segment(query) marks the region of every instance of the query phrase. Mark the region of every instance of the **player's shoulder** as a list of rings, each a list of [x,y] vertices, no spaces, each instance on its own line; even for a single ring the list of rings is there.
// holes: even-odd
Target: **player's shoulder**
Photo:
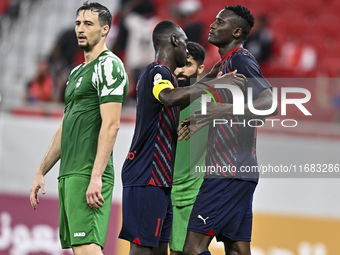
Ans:
[[[101,54],[98,59],[99,62],[102,63],[103,66],[108,65],[113,65],[120,66],[124,67],[124,65],[121,59],[116,55],[110,51],[108,50],[107,50]]]
[[[70,73],[70,76],[76,72],[81,66],[83,66],[84,63],[81,64],[73,68]]]
[[[166,80],[170,80],[171,78],[171,72],[167,67],[162,64],[157,62],[154,62],[149,64],[146,71],[147,71],[147,75],[153,79],[154,81],[158,81],[166,79]]]
[[[171,74],[171,72],[168,67],[167,67],[161,63],[160,63],[156,61],[157,62],[153,62],[149,64],[149,68],[150,72],[159,72]]]
[[[251,66],[253,68],[259,69],[259,66],[255,58],[248,50],[244,48],[240,48],[234,52],[233,53],[230,59],[230,67],[233,69],[237,69],[241,67]]]
[[[245,48],[241,48],[237,50],[233,53],[233,54],[231,58],[233,59],[237,59],[241,61],[256,61],[254,56],[246,49]]]

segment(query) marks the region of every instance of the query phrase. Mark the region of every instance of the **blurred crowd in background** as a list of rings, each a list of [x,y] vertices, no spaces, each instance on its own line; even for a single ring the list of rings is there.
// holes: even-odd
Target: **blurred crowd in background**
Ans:
[[[312,94],[311,107],[318,108],[317,118],[331,122],[339,121],[340,103],[340,52],[338,48],[340,44],[339,21],[340,1],[334,0],[282,0],[278,1],[266,0],[214,1],[201,0],[120,0],[119,10],[113,13],[113,24],[107,40],[109,49],[122,59],[129,75],[130,85],[127,102],[133,102],[135,95],[135,86],[139,75],[146,65],[154,60],[154,52],[151,36],[154,26],[161,20],[168,19],[176,22],[184,29],[190,41],[199,42],[207,51],[205,64],[207,71],[220,59],[216,47],[209,44],[207,40],[210,25],[214,20],[217,13],[226,5],[240,4],[245,6],[255,15],[255,25],[244,46],[255,56],[261,68],[263,75],[267,78],[315,78],[312,85],[310,80],[304,79],[299,86],[308,88]],[[27,83],[26,95],[24,99],[31,103],[38,101],[64,102],[63,94],[68,76],[73,68],[84,61],[83,52],[78,49],[74,28],[70,23],[70,28],[57,35],[53,49],[47,56],[39,56],[36,65],[36,74]],[[18,15],[18,8],[20,1],[29,1],[33,6],[38,0],[1,0],[0,7],[0,22],[7,17],[14,22]]]

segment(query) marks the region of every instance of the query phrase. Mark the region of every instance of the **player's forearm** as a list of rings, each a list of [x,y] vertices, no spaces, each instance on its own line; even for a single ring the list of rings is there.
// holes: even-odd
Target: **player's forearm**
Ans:
[[[273,103],[273,98],[270,96],[266,96],[264,97],[260,97],[253,101],[252,104],[254,109],[258,110],[263,112],[264,111],[271,109],[274,102]],[[273,116],[277,115],[279,110],[278,105],[275,107],[274,111],[269,111],[268,113],[259,115],[260,114],[253,113],[250,109],[248,104],[245,104],[244,107],[244,114],[246,117],[255,118],[261,118]]]
[[[225,103],[224,104],[215,106],[212,106],[215,108],[210,110],[210,113],[214,115],[214,118],[221,118],[230,115],[234,115],[234,108],[233,110],[234,104]],[[273,97],[267,96],[263,96],[265,97],[260,97],[252,101],[253,108],[257,110],[263,111],[271,109],[273,103],[272,98]],[[248,104],[247,103],[243,105],[244,109],[244,114],[240,115],[250,118],[263,118],[271,116],[277,115],[278,111],[278,107],[275,108],[274,112],[265,114],[263,115],[256,114],[251,111]]]
[[[190,86],[177,88],[175,89],[169,90],[171,89],[161,91],[159,95],[159,97],[162,103],[167,107],[181,106],[181,110],[182,109],[188,106],[192,102],[198,98],[203,94],[205,94],[204,90],[209,90],[209,89],[206,85],[206,84],[212,87],[213,87],[215,83],[215,79],[210,81],[206,81],[204,85],[198,82]]]
[[[61,140],[62,126],[62,122],[61,124],[54,136],[47,152],[43,160],[38,169],[37,174],[41,174],[41,175],[45,176],[60,158],[61,148]]]
[[[96,178],[101,178],[101,177],[105,170],[112,152],[115,142],[116,138],[119,128],[120,123],[102,123],[98,139],[97,153],[92,171],[92,177]]]
[[[196,99],[202,94],[202,90],[197,89],[199,88],[189,87],[180,87],[182,88],[171,89],[173,90],[168,89],[168,90],[161,91],[159,97],[161,101],[165,106],[169,108],[170,107],[181,106],[179,107],[184,108],[188,106],[191,102],[192,101]]]

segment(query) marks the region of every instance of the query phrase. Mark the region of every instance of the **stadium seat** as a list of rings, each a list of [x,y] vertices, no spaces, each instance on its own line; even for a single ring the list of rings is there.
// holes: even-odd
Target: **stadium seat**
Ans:
[[[327,70],[330,74],[331,77],[337,77],[340,72],[340,58],[338,57],[324,57],[326,58],[322,58],[318,63],[318,68],[320,69]]]
[[[334,35],[339,33],[339,28],[340,18],[338,14],[326,13],[321,13],[317,18],[317,22],[315,27],[316,31],[319,31],[327,35],[333,36]]]
[[[320,10],[324,9],[325,7],[325,1],[319,0],[296,0],[290,5],[292,6],[298,11],[301,13],[308,14],[306,13],[312,14],[316,14],[320,12]]]
[[[7,12],[9,6],[10,0],[1,0],[0,3],[0,14],[3,14]]]
[[[339,13],[340,11],[340,1],[336,0],[332,0],[330,4],[331,9],[335,12]]]

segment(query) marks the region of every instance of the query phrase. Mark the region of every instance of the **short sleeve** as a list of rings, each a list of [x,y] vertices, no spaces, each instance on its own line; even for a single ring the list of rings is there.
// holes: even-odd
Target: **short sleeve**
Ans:
[[[241,52],[235,55],[230,62],[230,65],[229,69],[230,71],[237,70],[237,73],[243,74],[248,80],[247,84],[245,85],[248,87],[252,87],[253,89],[253,99],[256,99],[261,91],[268,88],[272,88],[272,87],[268,81],[262,76],[260,69],[256,60],[248,55]]]
[[[109,56],[99,61],[99,63],[95,65],[94,69],[94,73],[92,79],[93,86],[98,90],[99,104],[110,102],[123,102],[128,90],[128,78],[124,66],[122,62],[119,58]]]
[[[162,65],[158,64],[158,65],[153,66],[149,73],[149,80],[151,80],[151,85],[150,83],[152,94],[153,92],[154,86],[159,82],[163,80],[168,81],[171,83],[172,79],[172,76],[170,70]],[[155,99],[160,100],[155,96],[154,94]]]
[[[154,67],[150,70],[149,75],[152,81],[152,88],[158,82],[162,80],[166,80],[170,81],[172,80],[172,76],[169,69],[164,66],[160,64],[156,64],[158,65],[152,66]]]

